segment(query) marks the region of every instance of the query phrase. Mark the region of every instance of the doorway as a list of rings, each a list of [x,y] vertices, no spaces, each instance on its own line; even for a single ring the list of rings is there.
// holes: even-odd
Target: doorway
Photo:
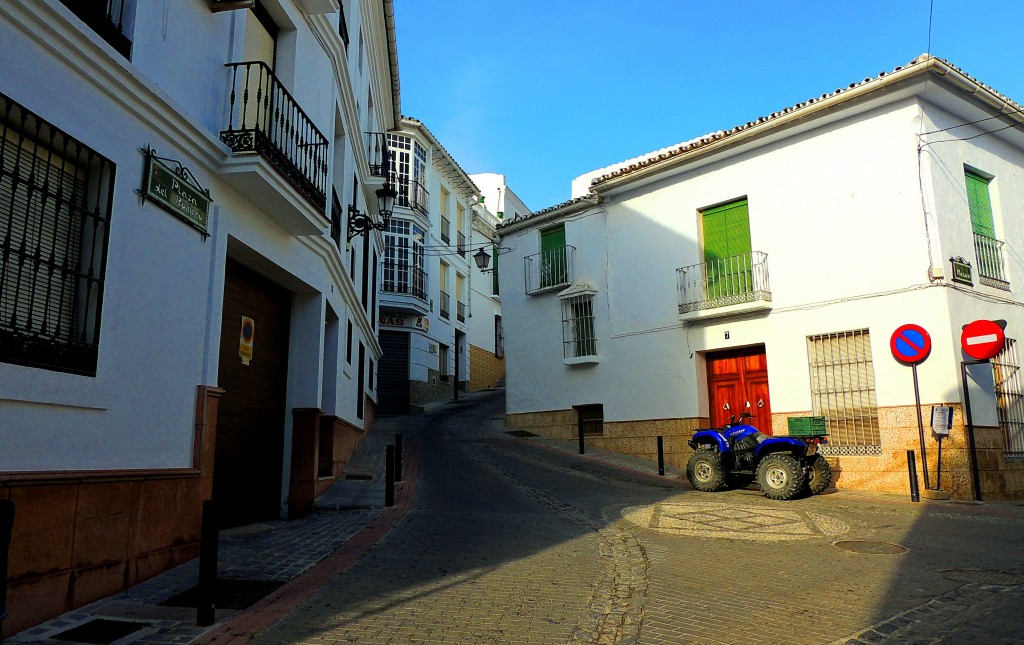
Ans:
[[[710,422],[713,427],[719,427],[728,422],[731,415],[738,417],[743,411],[749,411],[754,417],[746,421],[765,434],[772,435],[770,398],[769,394],[767,361],[764,344],[750,347],[707,353],[706,358],[710,408],[709,412]],[[724,410],[725,403],[729,404],[730,410]],[[747,402],[751,403],[749,409],[744,406]]]

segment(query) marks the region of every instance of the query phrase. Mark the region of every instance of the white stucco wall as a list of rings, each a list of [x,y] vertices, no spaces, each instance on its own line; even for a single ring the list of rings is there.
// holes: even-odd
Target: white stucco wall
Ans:
[[[352,276],[347,275],[348,255],[322,234],[300,237],[283,229],[263,206],[223,177],[221,165],[231,154],[217,138],[227,111],[227,71],[224,66],[239,47],[244,12],[212,13],[205,3],[141,3],[136,14],[132,62],[112,56],[94,33],[79,28],[61,3],[49,0],[29,7],[18,1],[0,6],[0,37],[5,47],[0,71],[0,91],[116,163],[97,373],[93,378],[0,363],[0,471],[191,468],[197,385],[217,385],[225,261],[230,254],[293,292],[286,426],[289,442],[292,407],[318,407],[356,423],[357,362],[345,363],[346,323],[354,321],[353,347],[367,346],[367,360],[380,361],[375,331],[360,301],[361,257]],[[303,16],[288,2],[274,16],[284,19],[286,54],[281,56],[282,75],[291,93],[330,141],[333,135],[339,95],[343,110],[361,95],[365,114],[367,88],[391,91],[380,77],[388,72],[386,49],[376,46],[384,61],[367,54],[362,74],[338,73],[355,87],[337,88],[330,80],[339,78]],[[213,196],[208,238],[150,201],[143,204],[138,195],[144,167],[140,147],[148,146],[186,166]],[[344,112],[343,127],[360,135],[341,139],[347,147],[328,156],[354,172],[353,146],[364,146],[358,119]],[[334,334],[325,334],[324,321],[328,305],[340,321]],[[390,102],[378,99],[373,122],[386,122]],[[40,37],[35,20],[56,30]],[[351,186],[342,182],[337,191],[350,200]],[[366,8],[354,4],[356,25]],[[354,62],[357,42],[348,49]],[[370,248],[381,248],[377,234]],[[286,448],[284,484],[288,482]],[[323,377],[332,364],[337,372]]]
[[[926,215],[919,187],[917,137],[926,104],[906,95],[813,123],[731,154],[722,154],[634,189],[621,189],[606,195],[604,203],[563,219],[567,244],[576,247],[575,278],[596,285],[595,306],[598,365],[565,365],[561,357],[561,316],[556,293],[524,295],[523,258],[539,252],[539,230],[548,224],[507,232],[501,244],[514,250],[503,261],[501,278],[508,354],[508,413],[563,409],[585,403],[603,403],[605,421],[707,416],[707,389],[702,352],[761,344],[766,346],[772,412],[803,412],[811,409],[806,338],[814,334],[870,329],[878,406],[913,404],[912,370],[893,359],[888,345],[892,332],[903,323],[921,324],[934,340],[931,356],[918,369],[923,402],[959,401],[959,326],[977,318],[1010,318],[1012,328],[1021,329],[1024,321],[998,290],[978,286],[961,294],[948,281],[929,281],[929,265],[945,266],[952,247],[971,253],[969,216],[964,229],[963,163],[968,159],[997,177],[999,209],[1005,218],[1024,195],[1021,151],[992,137],[977,147],[977,139],[940,152],[948,172],[933,171],[926,193],[944,207]],[[682,323],[677,311],[676,268],[703,262],[699,226],[701,209],[740,198],[748,199],[752,250],[766,252],[772,297],[771,312]],[[1010,261],[1011,281],[1020,282],[1021,269],[1016,259]],[[1014,244],[1020,228],[1002,224]]]

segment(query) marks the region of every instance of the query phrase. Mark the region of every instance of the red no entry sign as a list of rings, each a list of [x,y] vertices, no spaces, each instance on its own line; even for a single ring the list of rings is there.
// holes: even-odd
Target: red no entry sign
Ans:
[[[890,347],[894,357],[899,361],[912,364],[921,362],[927,357],[931,349],[931,341],[930,336],[924,328],[915,324],[904,324],[897,328],[893,333],[890,340]]]
[[[961,336],[961,345],[964,352],[969,356],[977,360],[984,360],[991,359],[1002,351],[1005,343],[1005,337],[1002,327],[993,321],[989,320],[976,320],[964,326]]]

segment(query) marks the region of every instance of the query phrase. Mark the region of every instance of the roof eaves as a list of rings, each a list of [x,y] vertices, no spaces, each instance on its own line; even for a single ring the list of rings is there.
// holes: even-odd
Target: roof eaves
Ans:
[[[603,202],[603,197],[593,193],[583,196],[574,198],[565,202],[528,214],[505,220],[497,226],[498,235],[502,235],[533,226],[564,216],[578,212],[599,204]]]
[[[998,100],[992,103],[1002,102],[1003,107],[1018,111],[1024,109],[1003,95],[979,82],[943,59],[923,54],[906,65],[897,67],[891,72],[883,72],[872,78],[866,78],[861,81],[783,109],[725,131],[720,131],[636,158],[636,162],[609,166],[616,169],[593,179],[590,185],[591,192],[605,191],[679,163],[693,155],[712,151],[718,148],[780,126],[792,120],[801,118],[839,102],[888,85],[902,78],[923,73],[930,70],[943,77],[953,71],[969,89],[982,89]]]

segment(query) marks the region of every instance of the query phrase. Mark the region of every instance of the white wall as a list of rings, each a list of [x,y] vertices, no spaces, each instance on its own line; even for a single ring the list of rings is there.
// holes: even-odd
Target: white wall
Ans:
[[[1018,317],[1017,308],[953,292],[948,281],[933,284],[928,278],[930,256],[918,177],[916,133],[921,124],[920,105],[911,97],[862,113],[803,131],[761,146],[666,177],[642,187],[608,194],[604,204],[564,219],[567,244],[576,246],[576,279],[598,286],[595,301],[598,365],[565,365],[561,359],[561,317],[557,294],[524,295],[523,258],[539,251],[539,226],[506,234],[501,245],[515,249],[503,260],[501,276],[508,356],[508,411],[512,413],[560,409],[586,403],[603,403],[606,421],[707,416],[703,352],[764,343],[768,358],[772,412],[803,412],[811,409],[806,337],[813,334],[870,329],[878,406],[907,405],[913,402],[912,371],[892,358],[888,340],[898,325],[911,322],[923,325],[932,334],[933,353],[919,368],[922,402],[958,401],[960,324],[979,317]],[[748,200],[752,249],[768,253],[772,313],[713,319],[684,326],[677,313],[676,268],[703,262],[699,229],[700,209],[744,197]],[[1001,213],[1024,197],[1020,153],[995,140],[980,146],[962,144],[959,154],[998,176]],[[960,172],[952,190],[936,178],[936,201],[948,206],[963,201],[962,162],[957,158],[943,162]],[[959,249],[970,232],[969,220],[965,231],[950,236]],[[943,256],[949,253],[945,223],[940,235]],[[1011,264],[1016,285],[1021,280],[1016,258]],[[1000,295],[991,289],[975,289],[972,294]],[[1017,242],[1020,226],[1007,233]],[[949,268],[945,256],[933,260]]]

